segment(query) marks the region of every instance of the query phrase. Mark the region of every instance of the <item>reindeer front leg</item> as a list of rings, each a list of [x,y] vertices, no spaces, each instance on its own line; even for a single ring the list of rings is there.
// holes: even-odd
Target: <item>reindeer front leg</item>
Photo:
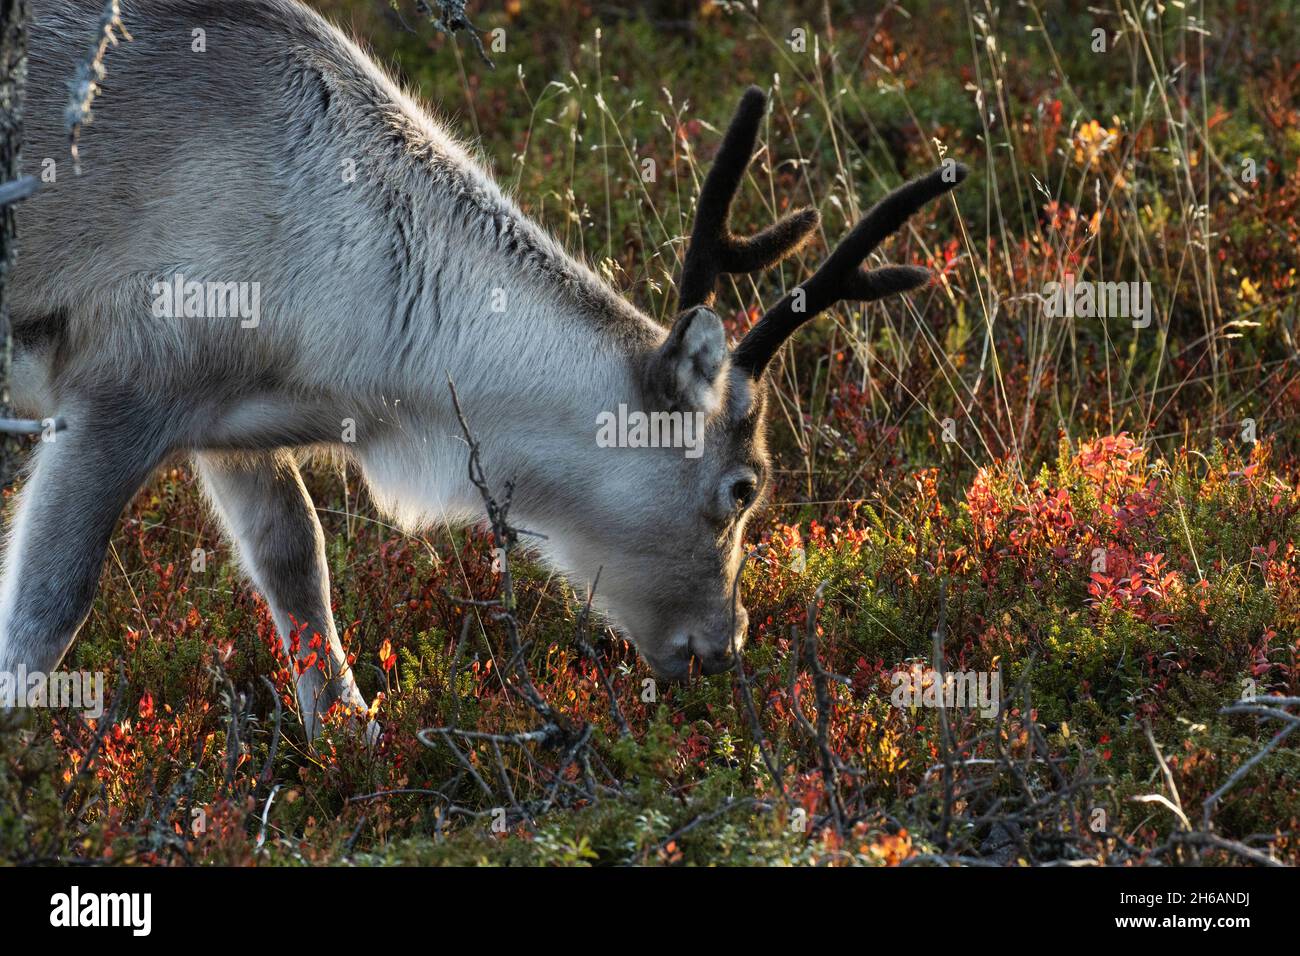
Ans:
[[[247,453],[201,453],[196,456],[201,477],[211,499],[238,548],[244,566],[267,601],[286,652],[290,652],[291,635],[296,626],[300,635],[298,655],[301,660],[314,652],[325,662],[325,673],[313,665],[298,678],[297,693],[308,738],[313,740],[321,730],[320,716],[337,700],[349,705],[366,706],[337,635],[330,606],[329,583],[323,532],[294,458],[288,451]],[[310,647],[315,634],[321,637],[320,647]],[[378,727],[369,728],[372,739]]]
[[[155,409],[135,403],[126,395],[102,393],[65,403],[58,412],[68,422],[68,430],[45,437],[34,451],[35,464],[19,495],[14,521],[9,531],[3,580],[0,584],[0,672],[12,672],[21,665],[31,672],[51,673],[58,666],[88,614],[98,584],[110,536],[119,515],[168,450],[167,419]]]

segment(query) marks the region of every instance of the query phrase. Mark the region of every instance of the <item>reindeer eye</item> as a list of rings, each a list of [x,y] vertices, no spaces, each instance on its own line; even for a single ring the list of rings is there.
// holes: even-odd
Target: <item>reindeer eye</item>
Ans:
[[[753,503],[757,490],[757,485],[755,481],[748,478],[737,480],[732,486],[731,491],[732,498],[738,511],[744,511]]]

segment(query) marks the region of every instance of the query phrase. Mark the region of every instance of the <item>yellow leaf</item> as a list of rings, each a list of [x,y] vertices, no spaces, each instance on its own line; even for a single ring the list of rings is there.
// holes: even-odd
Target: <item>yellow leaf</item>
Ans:
[[[1251,282],[1249,278],[1243,278],[1240,285],[1239,295],[1242,300],[1251,304],[1258,305],[1263,301],[1259,290],[1259,286]]]

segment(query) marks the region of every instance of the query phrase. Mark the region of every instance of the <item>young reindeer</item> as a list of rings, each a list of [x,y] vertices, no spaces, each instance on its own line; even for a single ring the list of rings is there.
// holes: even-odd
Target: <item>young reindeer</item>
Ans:
[[[801,246],[819,223],[815,210],[800,210],[748,239],[729,232],[729,208],[753,153],[766,97],[747,90],[706,179],[681,279],[681,311],[668,332],[625,301],[521,212],[460,145],[347,38],[296,0],[122,0],[122,16],[134,39],[113,49],[94,121],[81,136],[82,176],[67,169],[66,85],[93,34],[103,0],[40,0],[31,29],[26,157],[57,157],[57,179],[19,210],[20,257],[10,285],[16,351],[12,390],[21,412],[67,420],[67,430],[38,445],[12,526],[0,596],[0,671],[55,669],[88,614],[114,523],[136,492],[165,459],[188,453],[287,646],[297,621],[306,645],[318,633],[329,653],[301,677],[298,691],[309,735],[334,703],[364,706],[332,619],[323,533],[298,470],[303,452],[331,448],[359,467],[378,506],[405,528],[480,521],[481,503],[466,474],[466,452],[446,381],[453,379],[491,480],[515,482],[511,520],[545,535],[536,550],[580,590],[599,577],[596,604],[658,674],[671,679],[726,669],[747,635],[747,613],[732,601],[745,527],[768,484],[765,370],[797,328],[841,299],[870,301],[921,286],[929,273],[916,267],[860,268],[867,255],[919,208],[965,178],[961,166],[911,181],[873,207],[815,273],[769,310],[732,351],[712,305],[718,276],[768,268]],[[705,423],[702,454],[687,457],[680,448],[598,448],[596,422],[618,407],[699,414]],[[212,289],[240,291],[243,311],[214,307]]]

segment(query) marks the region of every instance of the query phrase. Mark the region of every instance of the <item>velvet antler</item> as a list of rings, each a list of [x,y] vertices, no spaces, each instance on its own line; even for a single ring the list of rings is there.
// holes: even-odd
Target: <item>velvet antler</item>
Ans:
[[[730,232],[729,221],[731,204],[751,159],[758,130],[766,105],[766,95],[756,87],[751,87],[744,93],[702,187],[689,247],[685,259],[679,289],[679,311],[712,303],[718,278],[722,273],[741,274],[759,271],[773,265],[799,248],[819,223],[818,211],[810,208],[799,209],[750,237],[739,237]]]
[[[787,339],[802,325],[837,302],[843,300],[870,301],[916,288],[930,279],[929,269],[912,266],[888,266],[872,270],[864,270],[860,264],[881,241],[899,229],[909,217],[931,200],[951,190],[966,178],[968,171],[962,164],[950,164],[929,174],[910,181],[887,195],[868,211],[810,279],[800,284],[767,312],[738,345],[732,355],[733,366],[747,370],[754,379],[761,377],[771,359]]]

